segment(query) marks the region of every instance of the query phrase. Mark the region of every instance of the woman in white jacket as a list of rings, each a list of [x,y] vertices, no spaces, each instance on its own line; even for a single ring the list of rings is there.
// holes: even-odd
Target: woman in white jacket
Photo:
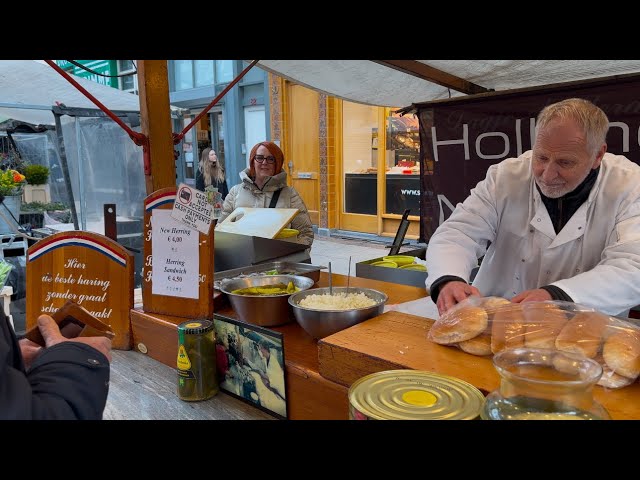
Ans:
[[[624,157],[606,153],[606,134],[609,126],[607,116],[600,108],[583,99],[570,99],[545,107],[538,116],[537,133],[533,150],[490,167],[484,180],[478,183],[469,196],[435,232],[428,244],[426,261],[429,273],[427,287],[441,314],[470,295],[501,296],[516,302],[554,300],[565,300],[583,304],[612,315],[624,314],[632,307],[640,303],[640,167]],[[467,284],[472,270],[484,254],[484,258],[472,285]]]
[[[284,160],[284,155],[281,149],[273,142],[264,141],[255,145],[250,152],[250,167],[240,172],[241,183],[232,187],[224,201],[222,214],[218,222],[223,222],[237,207],[262,208],[270,207],[274,195],[278,195],[275,208],[296,208],[300,211],[292,220],[290,227],[299,231],[297,241],[310,247],[314,239],[312,223],[306,206],[297,191],[286,183],[287,173],[283,170]]]

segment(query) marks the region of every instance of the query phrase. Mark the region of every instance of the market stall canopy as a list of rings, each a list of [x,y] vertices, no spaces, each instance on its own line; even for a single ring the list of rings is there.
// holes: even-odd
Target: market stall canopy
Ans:
[[[0,65],[0,122],[10,119],[17,120],[35,125],[54,125],[54,116],[50,109],[59,103],[70,108],[80,108],[97,109],[96,105],[87,98],[49,65],[33,60],[1,60]],[[79,77],[73,78],[111,110],[132,111],[140,111],[140,100],[138,96]]]
[[[492,90],[499,91],[640,72],[640,60],[379,60],[260,60],[257,66],[297,83],[333,96],[354,102],[378,106],[403,107],[416,103],[425,102]]]

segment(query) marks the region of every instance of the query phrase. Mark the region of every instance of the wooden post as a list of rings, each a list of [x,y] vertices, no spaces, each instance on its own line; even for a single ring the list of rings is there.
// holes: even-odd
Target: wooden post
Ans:
[[[176,179],[174,150],[170,112],[167,60],[138,60],[137,65],[138,70],[141,124],[142,132],[149,140],[148,147],[149,151],[145,160],[145,169],[146,191],[148,195],[162,188],[176,186]]]

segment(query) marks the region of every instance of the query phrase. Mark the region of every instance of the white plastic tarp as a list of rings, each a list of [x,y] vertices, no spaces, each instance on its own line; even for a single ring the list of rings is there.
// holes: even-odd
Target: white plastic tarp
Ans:
[[[355,102],[378,106],[403,107],[416,103],[425,102],[463,95],[462,93],[368,60],[260,60],[258,66],[295,82],[330,95]],[[498,91],[537,86],[640,72],[640,60],[416,60],[418,61],[486,88]]]
[[[35,125],[54,125],[54,114],[49,110],[41,110],[40,108],[49,109],[59,102],[68,107],[97,109],[98,107],[50,66],[33,60],[0,60],[0,121],[8,119],[15,119]],[[78,77],[72,77],[110,110],[140,111],[139,96]]]

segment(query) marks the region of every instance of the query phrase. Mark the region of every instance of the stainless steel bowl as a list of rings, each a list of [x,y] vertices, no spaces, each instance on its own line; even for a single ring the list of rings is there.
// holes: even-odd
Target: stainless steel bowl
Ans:
[[[302,328],[310,335],[317,339],[325,337],[379,315],[383,313],[384,305],[389,298],[386,294],[377,290],[358,287],[333,287],[333,294],[340,293],[363,293],[375,301],[375,305],[358,309],[340,310],[324,310],[312,309],[301,306],[300,302],[309,295],[314,294],[318,295],[329,294],[329,287],[305,290],[291,295],[288,300],[293,309],[295,318]]]
[[[291,294],[269,295],[241,295],[230,293],[235,290],[249,287],[274,285],[280,283],[288,284],[289,280],[293,282],[295,286],[303,290],[309,289],[315,283],[311,278],[295,275],[262,275],[230,280],[222,283],[220,290],[227,295],[234,310],[240,319],[245,322],[265,327],[281,325],[293,320],[288,300]]]

